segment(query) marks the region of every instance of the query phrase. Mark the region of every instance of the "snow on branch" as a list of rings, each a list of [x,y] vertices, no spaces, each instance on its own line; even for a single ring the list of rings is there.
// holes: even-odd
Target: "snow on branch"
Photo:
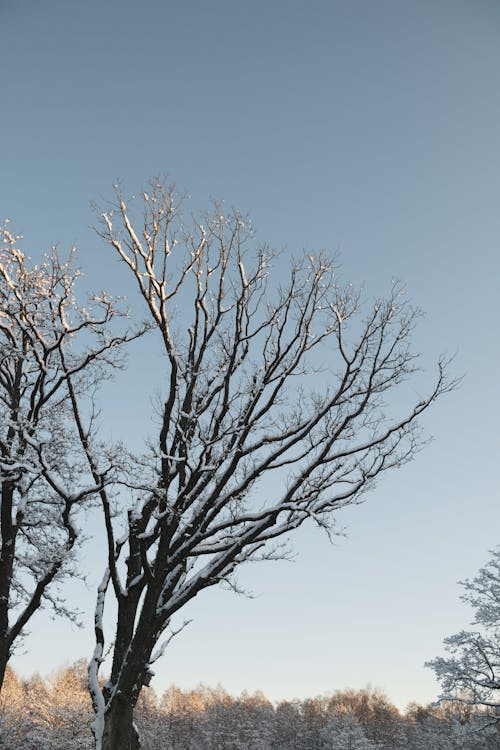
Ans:
[[[108,543],[108,561],[118,608],[110,683],[113,691],[103,690],[107,713],[113,712],[117,694],[134,706],[152,663],[164,650],[156,646],[172,616],[207,587],[233,581],[236,568],[246,562],[281,558],[289,554],[282,542],[304,523],[311,522],[333,535],[335,512],[347,504],[359,502],[384,473],[409,461],[426,442],[419,424],[420,417],[441,396],[455,387],[446,359],[438,362],[435,378],[423,396],[412,401],[407,383],[418,377],[419,361],[410,344],[420,312],[412,307],[399,284],[392,287],[387,297],[362,306],[360,293],[338,280],[335,260],[324,253],[289,259],[255,244],[251,224],[236,211],[226,212],[219,203],[203,216],[187,219],[173,187],[155,179],[142,193],[142,201],[128,200],[117,187],[115,205],[97,210],[99,235],[125,266],[139,291],[139,301],[157,332],[164,387],[157,404],[157,433],[149,440],[143,456],[130,458],[128,469],[120,468],[100,492]],[[114,516],[108,494],[127,487],[134,499],[132,505]],[[126,528],[123,544],[115,543]]]

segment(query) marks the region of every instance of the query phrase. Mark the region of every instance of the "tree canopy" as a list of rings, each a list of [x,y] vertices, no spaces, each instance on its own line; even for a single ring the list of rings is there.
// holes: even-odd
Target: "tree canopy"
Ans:
[[[234,572],[248,561],[278,559],[287,556],[289,535],[307,521],[331,534],[337,509],[360,501],[384,473],[411,460],[425,442],[419,418],[442,394],[453,388],[445,359],[438,360],[435,378],[425,394],[416,398],[405,384],[415,379],[420,363],[412,348],[412,334],[420,312],[411,305],[402,287],[394,283],[387,297],[364,303],[361,293],[339,279],[336,260],[325,253],[288,256],[257,245],[249,218],[216,204],[199,218],[188,215],[173,187],[154,179],[138,201],[128,200],[117,187],[114,202],[97,210],[97,233],[122,264],[139,293],[140,313],[132,306],[136,327],[116,327],[125,314],[106,289],[80,304],[74,290],[79,272],[54,249],[40,266],[33,265],[16,246],[16,239],[4,228],[0,283],[3,304],[0,322],[0,392],[4,434],[0,435],[2,499],[0,607],[0,650],[4,670],[14,640],[43,600],[53,601],[51,585],[69,567],[78,532],[74,516],[91,497],[101,505],[106,562],[95,608],[95,648],[89,669],[96,750],[130,750],[140,746],[132,717],[143,686],[150,684],[154,664],[176,633],[171,618],[204,589],[223,583],[236,588]],[[104,441],[98,420],[100,383],[122,364],[122,347],[146,332],[159,353],[161,391],[156,417],[158,428],[139,452]],[[111,635],[106,632],[104,612],[113,596],[117,612]],[[31,590],[24,585],[23,569],[35,578]],[[108,679],[100,680],[108,653],[110,659]],[[17,606],[21,613],[13,625],[9,619]]]

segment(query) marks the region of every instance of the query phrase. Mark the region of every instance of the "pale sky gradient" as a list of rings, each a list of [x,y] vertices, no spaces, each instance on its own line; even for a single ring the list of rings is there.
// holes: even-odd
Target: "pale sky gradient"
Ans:
[[[313,528],[303,529],[295,539],[297,562],[254,566],[241,572],[241,581],[258,595],[253,601],[215,590],[205,591],[188,611],[195,621],[174,641],[156,672],[155,687],[160,691],[173,681],[183,687],[221,682],[231,692],[261,688],[272,699],[309,696],[346,687],[380,686],[402,708],[411,700],[425,702],[436,698],[437,684],[422,663],[440,653],[443,637],[468,625],[470,614],[458,601],[457,580],[474,574],[500,540],[498,470],[500,441],[498,436],[500,213],[500,6],[496,0],[266,0],[182,0],[88,0],[79,3],[66,0],[1,0],[0,7],[2,38],[0,145],[0,215],[10,217],[33,257],[56,240],[63,250],[76,241],[89,286],[104,286],[116,293],[130,293],[115,265],[89,228],[93,220],[88,202],[109,197],[118,176],[132,193],[154,174],[166,173],[202,207],[211,195],[252,214],[259,240],[291,252],[324,248],[340,255],[344,277],[364,286],[366,298],[386,291],[393,276],[405,281],[412,299],[427,312],[415,338],[429,372],[439,351],[456,352],[455,372],[466,376],[460,390],[444,399],[424,420],[435,441],[409,466],[385,478],[362,506],[344,511],[337,520],[349,533],[333,547]],[[82,632],[39,616],[26,643],[27,654],[17,656],[12,664],[24,673],[48,670],[91,652],[92,605],[100,552],[91,542],[83,566],[90,567],[89,590],[76,583],[70,589],[81,601],[89,628]],[[148,392],[128,409],[126,385],[108,400],[115,438],[148,431],[149,424],[137,426],[150,405]],[[142,360],[132,372],[146,381],[155,360]]]

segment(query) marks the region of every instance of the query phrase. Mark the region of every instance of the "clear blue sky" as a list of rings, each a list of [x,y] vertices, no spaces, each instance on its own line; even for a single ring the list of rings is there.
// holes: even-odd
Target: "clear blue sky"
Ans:
[[[110,197],[117,176],[134,192],[152,175],[166,173],[201,206],[213,195],[252,214],[260,240],[293,251],[324,248],[341,254],[344,277],[364,286],[368,297],[386,290],[392,276],[405,280],[412,299],[427,312],[415,338],[429,370],[439,351],[457,352],[455,370],[466,375],[462,388],[435,407],[425,424],[436,440],[413,464],[385,479],[363,504],[338,516],[349,533],[333,547],[313,529],[304,529],[295,540],[298,562],[255,566],[241,573],[241,581],[259,595],[252,602],[212,589],[192,605],[193,624],[175,641],[157,671],[156,687],[222,682],[230,691],[261,688],[270,698],[303,697],[345,687],[381,686],[400,707],[413,699],[423,702],[436,697],[437,683],[422,663],[440,652],[442,637],[467,625],[469,613],[458,601],[457,579],[473,575],[499,541],[498,426],[500,227],[500,7],[497,0],[310,0],[197,1],[65,0],[4,0],[0,5],[2,37],[0,144],[0,213],[22,232],[33,257],[55,240],[64,249],[76,241],[89,285],[103,285],[116,292],[114,268],[91,230],[90,200]],[[40,617],[15,664],[23,672],[48,669],[91,652],[90,635]],[[115,424],[113,435],[126,437],[143,410],[140,400]],[[76,583],[72,588],[85,608],[92,604],[96,573],[90,575],[88,593]]]

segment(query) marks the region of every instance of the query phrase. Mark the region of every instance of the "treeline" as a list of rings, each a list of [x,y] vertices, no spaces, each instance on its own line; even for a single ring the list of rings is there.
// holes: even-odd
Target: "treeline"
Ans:
[[[144,688],[139,699],[136,718],[144,750],[490,750],[500,747],[500,734],[493,729],[482,730],[463,707],[453,703],[438,707],[410,706],[403,715],[377,690],[345,691],[305,700],[284,701],[275,706],[260,692],[233,697],[220,687],[214,689],[201,686],[190,692],[171,687],[159,697],[152,688]],[[93,714],[88,694],[86,664],[80,661],[46,679],[37,675],[23,680],[9,669],[0,699],[0,747],[10,750],[92,750],[93,742],[90,730]]]

